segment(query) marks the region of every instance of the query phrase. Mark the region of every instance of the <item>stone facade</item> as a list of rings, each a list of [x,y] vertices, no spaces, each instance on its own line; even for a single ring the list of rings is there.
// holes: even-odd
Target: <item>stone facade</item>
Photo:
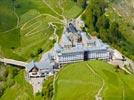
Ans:
[[[59,67],[59,65],[67,63],[71,63],[80,61],[84,61],[92,59],[102,59],[107,60],[111,58],[111,50],[109,46],[101,41],[100,39],[91,37],[88,33],[84,32],[78,28],[76,26],[76,22],[75,21],[69,22],[65,29],[65,31],[62,36],[61,39],[60,43],[55,43],[53,50],[48,52],[44,58],[42,57],[44,59],[38,62],[35,62],[33,61],[27,65],[27,69],[28,77],[45,77],[51,75],[52,75],[56,72]]]
[[[104,43],[99,39],[98,38],[94,38],[89,35],[81,30],[77,30],[75,26],[75,23],[72,22],[70,23],[69,24],[66,29],[67,29],[63,34],[62,38],[61,39],[62,42],[58,44],[55,44],[54,49],[55,55],[55,59],[57,63],[70,63],[80,61],[94,59],[103,59],[107,60],[110,59],[110,54],[112,53],[110,53],[111,51],[108,45]]]

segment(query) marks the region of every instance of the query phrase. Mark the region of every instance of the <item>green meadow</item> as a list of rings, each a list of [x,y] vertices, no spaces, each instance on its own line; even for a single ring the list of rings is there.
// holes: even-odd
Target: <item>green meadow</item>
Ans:
[[[19,0],[0,0],[0,57],[4,57],[9,58],[25,61],[29,61],[32,59],[38,60],[44,52],[45,52],[52,48],[54,43],[56,42],[56,40],[54,32],[55,31],[59,39],[61,37],[65,23],[64,22],[65,18],[67,20],[72,19],[79,15],[82,11],[82,9],[80,5],[71,0]],[[47,80],[46,80],[43,86],[42,94],[38,93],[34,95],[33,94],[32,86],[25,80],[25,77],[24,70],[18,71],[15,74],[13,78],[12,75],[13,74],[15,69],[10,66],[11,68],[4,67],[0,65],[3,70],[1,70],[2,73],[0,74],[0,78],[2,78],[2,81],[0,81],[0,93],[0,100],[43,100],[46,98],[50,98],[49,95],[49,90],[45,88],[49,88],[49,84],[51,84],[53,80],[54,79],[48,79],[48,83]],[[13,71],[9,72],[8,71],[8,69],[14,70]],[[1,74],[4,73],[4,78]],[[7,71],[9,74],[10,75],[7,75]],[[71,12],[74,11],[76,12]]]
[[[1,100],[28,100],[28,99],[32,100],[34,97],[32,91],[32,86],[28,83],[26,81],[24,75],[24,71],[22,71],[24,70],[20,71],[18,75],[15,76],[14,81],[15,81],[14,85],[13,85],[5,90],[5,91],[2,97],[1,96]]]
[[[65,18],[67,20],[72,19],[79,15],[82,11],[82,7],[78,4],[71,0],[58,0],[58,2],[55,0],[0,0],[0,57],[4,57],[9,58],[26,61],[30,61],[32,59],[38,60],[41,56],[41,54],[47,51],[53,47],[53,45],[56,41],[54,33],[54,32],[56,28],[56,33],[59,39],[61,37],[65,23],[64,22]],[[25,80],[25,74],[24,70],[21,70],[16,72],[16,68],[12,68],[13,66],[8,68],[3,65],[0,65],[2,69],[1,71],[0,78],[3,81],[0,81],[0,93],[0,100],[43,100],[49,98],[50,98],[48,89],[45,88],[49,88],[49,84],[51,84],[53,80],[52,78],[50,82],[50,79],[46,80],[43,86],[42,95],[41,93],[33,94],[32,86]],[[12,71],[7,71],[10,70]],[[1,74],[4,73],[3,75]]]
[[[9,79],[6,80],[5,86],[7,83],[7,87],[4,92],[2,96],[1,95],[0,100],[44,100],[44,97],[40,95],[36,94],[33,94],[33,90],[31,85],[25,80],[25,73],[24,75],[25,71],[24,70],[20,70],[17,75],[13,78]],[[45,82],[43,86],[45,89],[46,84],[47,85],[47,81],[46,79],[46,83]],[[10,85],[8,85],[9,84],[11,83],[9,82],[14,82]],[[46,89],[43,90],[43,91],[44,92]],[[12,70],[12,68],[9,69]]]
[[[22,1],[16,0],[1,0],[0,3],[0,54],[4,57],[11,58],[19,60],[25,60],[25,61],[30,59],[37,59],[42,55],[37,51],[39,50],[43,50],[41,51],[45,52],[52,48],[56,40],[54,34],[54,28],[51,24],[55,25],[56,29],[56,33],[60,40],[60,38],[65,24],[64,22],[65,18],[67,20],[72,19],[79,15],[82,11],[82,8],[76,3],[71,0],[21,0]]]
[[[89,0],[89,4],[86,10],[83,14],[82,18],[84,21],[87,27],[87,31],[93,35],[95,35],[95,34],[103,41],[107,43],[111,46],[119,50],[123,54],[133,60],[134,60],[134,40],[133,42],[134,36],[134,24],[132,15],[131,11],[133,11],[133,7],[130,6],[133,4],[133,0],[132,1],[130,0]]]
[[[134,85],[133,87],[134,81],[134,75],[131,75],[124,73],[121,69],[118,73],[112,65],[105,63],[107,62],[99,61],[90,61],[86,62],[83,62],[67,65],[58,73],[55,79],[54,96],[54,100],[95,100],[96,96],[98,93],[99,91],[99,96],[103,98],[105,100],[131,100],[134,98],[133,93],[134,95]]]
[[[5,66],[0,63],[0,91],[0,100],[51,100],[52,95],[54,100],[94,100],[98,97],[102,97],[102,99],[107,100],[134,100],[134,75],[128,74],[121,70],[116,71],[115,67],[103,61],[88,61],[86,62],[82,62],[71,64],[66,65],[58,72],[53,81],[53,76],[44,82],[42,92],[34,95],[33,92],[32,87],[25,79],[25,74],[24,70],[19,70],[10,66]],[[29,61],[32,59],[38,60],[41,57],[42,53],[46,52],[51,49],[56,41],[54,30],[59,39],[60,39],[65,25],[65,21],[73,19],[77,17],[81,14],[83,10],[82,6],[83,0],[0,0],[0,57],[10,58],[25,61]],[[115,47],[131,58],[133,58],[134,42],[133,40],[134,36],[132,33],[132,26],[127,22],[123,23],[122,18],[115,13],[112,8],[111,4],[109,4],[106,12],[102,13],[100,8],[106,5],[102,0],[98,0],[102,3],[94,2],[98,4],[89,6],[88,7],[83,16],[86,18],[84,20],[88,28],[88,31],[92,33],[94,31],[98,28],[98,32],[101,38],[106,42],[110,42],[113,47]],[[106,28],[104,22],[109,22],[109,28]],[[117,36],[114,37],[113,36],[112,31],[113,33],[117,32]],[[114,29],[114,22],[116,21],[118,28],[116,26]],[[102,30],[104,26],[106,29]],[[97,16],[98,20],[95,20]],[[115,43],[112,43],[114,39]],[[118,37],[118,35],[123,34]],[[112,36],[112,38],[108,36]]]

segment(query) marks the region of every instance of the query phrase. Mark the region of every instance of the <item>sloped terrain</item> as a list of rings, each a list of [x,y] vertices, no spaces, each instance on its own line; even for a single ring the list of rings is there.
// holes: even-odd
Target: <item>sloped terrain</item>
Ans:
[[[134,98],[133,93],[134,95],[134,85],[133,87],[134,81],[134,77],[133,75],[129,75],[123,72],[122,70],[116,71],[116,67],[115,69],[114,66],[110,65],[105,62],[99,61],[91,61],[87,62],[84,62],[72,64],[66,66],[58,73],[56,78],[55,79],[55,89],[54,100],[76,100],[74,99],[81,100],[94,100],[100,97],[105,100],[131,100]]]
[[[20,0],[22,1],[16,0],[1,0],[0,3],[0,43],[1,49],[0,54],[5,57],[17,59],[22,60],[27,60],[30,58],[38,58],[40,54],[42,52],[46,52],[48,50],[52,48],[54,42],[56,41],[54,33],[56,27],[56,34],[60,37],[62,33],[66,20],[74,18],[80,14],[82,10],[81,6],[71,0],[35,0]],[[40,51],[42,51],[41,52],[37,52]]]
[[[0,64],[0,100],[47,100],[51,97],[50,94],[50,83],[51,85],[53,81],[53,77],[48,78],[43,85],[43,88],[41,93],[33,94],[33,90],[31,85],[25,80],[25,70],[21,69],[22,70],[18,69],[17,69],[12,66],[6,66],[2,64]]]
[[[87,31],[91,33],[91,34],[94,33],[105,42],[109,43],[110,45],[119,50],[125,55],[134,60],[134,40],[133,42],[134,36],[134,1],[132,0],[89,0],[89,3],[87,8],[82,17],[85,22],[87,27]]]
[[[38,59],[42,52],[46,52],[48,50],[52,48],[57,39],[54,33],[56,29],[56,35],[60,38],[65,24],[67,20],[72,19],[77,17],[81,14],[82,10],[82,4],[84,0],[0,0],[0,57],[5,57],[20,60]],[[88,62],[84,62],[67,65],[58,73],[54,83],[54,100],[93,100],[100,97],[106,100],[132,100],[134,97],[134,86],[133,88],[134,80],[134,76],[126,74],[125,72],[121,70],[117,71],[113,66],[101,61],[90,61]],[[82,19],[86,22],[87,31],[91,33],[96,31],[98,36],[104,41],[108,43],[112,46],[118,49],[130,58],[134,59],[134,40],[133,4],[133,0],[89,0],[88,4],[90,5],[86,10],[83,15]],[[0,99],[5,100],[13,99],[14,100],[51,100],[53,93],[53,78],[45,81],[42,92],[38,93],[34,96],[32,91],[32,87],[26,81],[24,75],[24,71],[19,71],[13,68],[7,68],[2,66],[0,73],[0,89],[3,92]],[[10,74],[6,74],[9,70]]]
[[[4,57],[9,58],[26,61],[29,60],[33,59],[37,60],[41,55],[41,53],[45,52],[52,48],[54,43],[57,41],[57,36],[59,40],[60,39],[65,23],[66,25],[66,20],[72,19],[79,15],[82,11],[82,7],[75,2],[71,0],[51,0],[51,2],[48,1],[50,0],[0,0],[0,57]],[[43,100],[49,98],[50,98],[49,92],[49,81],[51,80],[45,81],[45,82],[43,90],[44,93],[37,93],[37,95],[33,96],[33,91],[31,85],[26,82],[24,75],[24,70],[18,71],[17,72],[14,77],[11,77],[15,74],[11,72],[9,77],[8,75],[7,77],[7,73],[8,68],[4,66],[5,67],[1,66],[3,67],[0,67],[1,71],[0,72],[1,73],[0,78],[0,99],[5,100],[10,100],[8,99],[17,100]],[[16,72],[16,68],[11,68],[11,70],[15,70]],[[2,76],[4,73],[6,76]]]
[[[134,24],[134,1],[132,0],[117,0],[119,1],[114,1],[112,5],[114,7],[112,8],[116,8],[115,9],[120,15],[121,16],[122,16],[128,21],[133,24]]]

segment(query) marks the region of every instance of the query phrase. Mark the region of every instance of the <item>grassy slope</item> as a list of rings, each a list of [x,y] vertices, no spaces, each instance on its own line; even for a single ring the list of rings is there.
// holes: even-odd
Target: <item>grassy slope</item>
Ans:
[[[64,20],[61,16],[61,12],[58,12],[58,10],[53,8],[53,6],[52,5],[50,9],[42,0],[15,0],[15,3],[13,4],[12,0],[0,0],[0,55],[4,56],[4,57],[16,59],[21,60],[26,60],[30,58],[30,54],[32,53],[36,53],[38,49],[38,48],[42,48],[45,52],[50,49],[53,45],[53,41],[48,39],[53,35],[53,31],[54,31],[52,27],[48,28],[48,23],[51,22],[59,22],[55,24],[57,27],[57,33],[59,37],[60,37],[63,30],[63,25],[59,24],[60,20]],[[10,100],[8,99],[17,100],[44,100],[42,99],[44,98],[39,95],[35,96],[33,96],[32,91],[32,87],[25,81],[24,76],[24,71],[22,71],[13,79],[15,83],[11,88],[7,88],[3,95],[0,99],[5,100]],[[76,17],[82,10],[79,6],[76,5],[73,1],[65,0],[65,1],[62,5],[67,13],[69,12],[69,14],[67,14],[63,15],[65,16],[69,19]],[[50,3],[57,6],[55,0]],[[70,12],[74,9],[78,11],[76,13]],[[59,13],[60,14],[56,14],[53,10],[53,9]],[[45,14],[49,14],[50,15],[45,15]],[[44,1],[48,1],[46,0],[44,0]],[[60,1],[62,0],[57,0]],[[36,17],[39,16],[41,17]],[[56,19],[58,18],[59,20]]]
[[[59,0],[55,2],[55,0],[51,0],[51,3],[48,3],[48,0],[22,0],[21,1],[17,0],[13,3],[11,0],[1,0],[0,3],[0,33],[1,37],[0,42],[0,46],[2,46],[2,51],[1,49],[0,54],[6,57],[22,60],[26,60],[31,57],[30,56],[31,54],[36,53],[39,48],[41,48],[45,51],[44,52],[50,49],[53,45],[53,41],[49,39],[52,35],[53,37],[53,31],[55,31],[51,28],[47,28],[49,27],[48,24],[50,22],[58,22],[58,23],[63,20],[62,12],[66,18],[70,19],[75,17],[82,11],[80,7],[72,1],[70,0],[64,0],[64,2],[61,1],[63,0]],[[63,24],[56,24],[57,28],[57,33],[60,37],[63,30]],[[54,7],[58,5],[57,3],[61,3],[61,6],[60,6],[56,8]],[[77,9],[77,12],[75,13],[71,11],[76,11]],[[26,36],[25,34],[31,34]],[[45,14],[49,14],[50,15],[45,15]],[[6,52],[4,51],[6,48]],[[59,18],[59,20],[56,19]],[[60,10],[63,9],[62,11]],[[64,13],[65,10],[65,15]],[[39,16],[41,17],[36,17]],[[16,56],[11,56],[14,55]]]
[[[132,2],[130,2],[130,0],[95,0],[89,0],[89,5],[87,9],[83,15],[83,18],[85,22],[88,27],[88,31],[91,33],[95,31],[98,32],[98,33],[102,40],[110,44],[112,44],[113,47],[119,50],[125,55],[132,59],[134,59],[134,40],[133,42],[134,34],[134,30],[133,25],[134,27],[133,19],[133,15],[132,10],[133,12],[132,6]],[[119,36],[113,36],[117,33],[115,32],[111,32],[112,27],[114,26],[113,23],[118,23],[119,27],[118,29],[121,34],[120,38]],[[108,19],[109,26],[108,23],[104,28],[104,26],[107,22],[106,19]],[[118,42],[115,42],[116,37]],[[124,38],[125,39],[121,39],[121,36]],[[106,7],[105,5],[106,3]],[[127,17],[126,15],[127,13]],[[103,9],[104,8],[106,9]]]
[[[68,65],[64,68],[58,73],[57,78],[55,82],[55,91],[54,100],[76,100],[74,99],[81,100],[93,100],[95,99],[95,95],[101,86],[102,84],[102,78],[104,79],[105,85],[103,90],[101,94],[102,94],[102,97],[106,100],[123,100],[121,99],[124,98],[126,100],[132,100],[134,97],[132,94],[134,93],[134,88],[132,84],[134,84],[134,76],[132,75],[127,75],[122,72],[117,73],[113,67],[113,66],[108,64],[104,62],[98,61],[88,61],[90,62],[85,62]],[[88,67],[87,64],[97,73],[100,77],[96,76]],[[124,93],[124,97],[123,97],[123,93]]]
[[[11,87],[6,89],[5,93],[4,94],[1,98],[1,100],[10,100],[8,99],[13,100],[29,100],[27,99],[33,100],[34,97],[32,93],[32,89],[31,85],[26,82],[24,76],[24,71],[20,71],[18,75],[14,78],[15,82],[15,84]],[[12,93],[12,97],[11,95]]]
[[[118,23],[119,23],[120,27],[120,30],[127,41],[128,43],[125,44],[127,45],[124,45],[121,47],[126,49],[124,51],[128,52],[129,56],[133,55],[131,56],[133,56],[134,52],[133,53],[134,49],[134,41],[133,40],[134,36],[134,32],[132,27],[134,26],[134,23],[130,23],[132,22],[128,20],[130,19],[124,16],[123,15],[119,16],[120,13],[119,13],[117,8],[114,8],[114,5],[116,4],[111,4],[109,8],[105,14],[110,20],[111,22],[115,22],[114,21]],[[131,18],[131,13],[130,13],[127,14],[130,15]],[[118,50],[120,48],[119,46]],[[118,6],[117,4],[116,6]],[[128,11],[129,12],[129,8]],[[125,12],[125,9],[124,10]]]
[[[112,99],[122,100],[123,96],[123,91],[124,93],[124,99],[126,100],[130,100],[134,98],[134,96],[132,95],[134,92],[134,88],[132,84],[134,84],[134,75],[123,74],[125,73],[121,71],[122,72],[115,72],[115,71],[114,67],[106,63],[97,61],[92,61],[94,62],[89,62],[89,63],[92,67],[105,81],[105,86],[106,84],[103,94],[104,98],[106,98],[108,100],[114,100]]]
[[[72,64],[67,66],[60,71],[58,75],[57,79],[55,83],[55,89],[54,100],[76,100],[74,99],[81,100],[85,100],[94,99],[94,96],[97,91],[101,85],[102,83],[101,81],[97,76],[93,75],[93,74],[88,68],[87,66],[86,68],[86,63],[83,62],[83,63]]]
[[[18,53],[19,51],[19,54],[24,56],[28,58],[29,58],[31,53],[29,52],[36,52],[38,48],[43,48],[45,52],[46,51],[52,47],[53,41],[49,39],[53,34],[53,28],[49,28],[48,25],[49,22],[59,22],[59,20],[57,20],[54,18],[50,16],[41,16],[40,15],[40,12],[39,12],[35,10],[30,10],[30,11],[26,13],[26,14],[21,17],[21,24],[26,23],[24,22],[28,22],[24,20],[27,20],[29,21],[27,24],[24,25],[23,29],[21,29],[21,33],[22,43],[20,48],[18,48],[16,52]],[[33,17],[36,16],[40,16],[41,17],[35,18]],[[62,27],[57,28],[60,30],[62,30]],[[29,19],[26,17],[30,17],[31,18]],[[30,19],[33,19],[34,20],[32,20]],[[59,26],[61,26],[60,24]],[[31,49],[32,47],[32,51]],[[30,21],[29,20],[30,20],[32,21]]]
[[[52,93],[52,91],[53,85],[52,87],[53,81],[53,77],[49,77],[46,81],[45,79],[45,83],[43,84],[43,88],[41,93],[38,93],[34,95],[33,94],[32,86],[25,80],[24,74],[24,70],[21,70],[15,77],[11,79],[9,78],[6,80],[7,82],[14,81],[14,84],[5,90],[4,93],[0,99],[1,100],[50,100],[50,99],[52,96],[52,94],[50,96],[50,92]],[[11,66],[10,69],[12,69]]]

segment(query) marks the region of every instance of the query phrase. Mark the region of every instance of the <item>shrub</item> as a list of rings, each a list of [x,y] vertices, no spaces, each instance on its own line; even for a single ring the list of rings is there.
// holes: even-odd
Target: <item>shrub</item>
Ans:
[[[40,47],[37,51],[37,54],[41,54],[43,51],[42,47],[41,49]]]

